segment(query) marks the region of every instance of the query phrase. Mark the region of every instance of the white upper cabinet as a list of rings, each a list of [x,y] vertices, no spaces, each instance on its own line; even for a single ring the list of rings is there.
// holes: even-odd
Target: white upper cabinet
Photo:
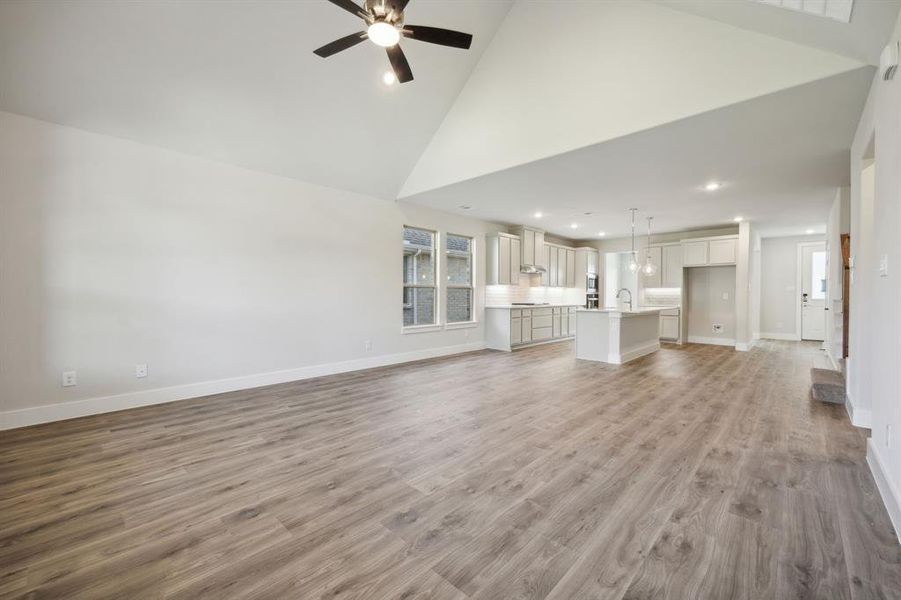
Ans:
[[[670,245],[662,247],[662,263],[660,270],[662,277],[662,287],[673,288],[681,288],[683,275],[682,271],[683,267],[682,262],[682,249],[680,245]]]
[[[535,258],[536,254],[535,249],[535,230],[525,229],[521,238],[522,246],[522,264],[527,265],[535,265]]]
[[[709,243],[709,264],[713,265],[732,264],[736,264],[737,252],[737,239],[725,239],[723,240],[711,240]]]
[[[575,250],[571,249],[566,249],[566,286],[571,288],[576,286]]]
[[[544,237],[544,231],[530,227],[520,226],[512,229],[515,235],[518,235],[521,241],[521,266],[547,266]]]
[[[592,250],[587,253],[587,274],[597,275],[599,272],[599,252],[595,250]]]
[[[519,285],[521,244],[519,237],[504,233],[498,233],[489,236],[486,241],[487,281],[488,285]]]
[[[547,268],[548,272],[548,286],[553,287],[558,287],[558,277],[559,273],[558,264],[558,248],[555,246],[547,246],[548,250],[549,260]]]
[[[651,246],[646,251],[646,256],[650,256],[651,262],[658,267],[656,272],[650,276],[641,274],[644,288],[655,288],[662,287],[662,276],[664,269],[662,262],[662,249],[658,246]]]
[[[706,266],[708,263],[708,242],[704,241],[698,241],[696,242],[684,242],[681,244],[682,252],[682,263],[684,267],[697,266]]]
[[[735,265],[737,258],[737,236],[722,236],[717,238],[683,240],[681,244],[684,267],[716,265]]]

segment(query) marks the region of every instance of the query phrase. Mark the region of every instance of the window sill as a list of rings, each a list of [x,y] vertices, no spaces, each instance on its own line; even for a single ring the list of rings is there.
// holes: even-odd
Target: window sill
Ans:
[[[441,325],[434,324],[430,325],[406,326],[402,327],[402,335],[410,334],[432,332],[441,330]]]
[[[460,329],[473,328],[478,327],[479,323],[475,321],[468,321],[466,322],[460,322],[448,323],[445,325],[445,329],[450,330]]]

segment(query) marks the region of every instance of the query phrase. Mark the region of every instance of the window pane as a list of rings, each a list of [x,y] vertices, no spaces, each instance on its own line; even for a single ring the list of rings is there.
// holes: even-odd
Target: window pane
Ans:
[[[403,297],[403,322],[404,326],[435,324],[435,288],[404,288]]]
[[[468,286],[472,284],[472,238],[456,235],[448,234],[446,238],[447,266],[447,280],[450,285],[463,285]]]
[[[448,323],[461,322],[467,322],[472,320],[472,290],[468,288],[451,288],[447,290],[448,296],[447,317]]]
[[[471,253],[471,246],[472,238],[449,234],[447,236],[447,250],[451,252]]]
[[[821,300],[825,299],[826,293],[826,252],[823,251],[811,252],[811,299],[816,300]]]
[[[420,285],[435,285],[434,233],[429,231],[405,227],[403,234],[404,240],[403,267],[405,284]]]
[[[447,279],[449,284],[454,285],[471,285],[471,258],[469,255],[463,256],[458,256],[449,254],[447,262]]]

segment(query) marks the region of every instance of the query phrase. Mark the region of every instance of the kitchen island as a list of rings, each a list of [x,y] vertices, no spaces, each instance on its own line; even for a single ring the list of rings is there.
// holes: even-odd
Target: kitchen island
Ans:
[[[612,308],[590,309],[579,308],[576,313],[575,350],[576,358],[616,364],[622,364],[659,350],[659,328],[660,308],[640,308],[633,310],[623,310]]]

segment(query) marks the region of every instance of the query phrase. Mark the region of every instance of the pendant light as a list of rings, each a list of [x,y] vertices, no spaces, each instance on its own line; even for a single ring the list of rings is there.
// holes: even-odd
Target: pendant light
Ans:
[[[631,248],[630,261],[628,265],[628,268],[631,273],[636,273],[641,267],[637,260],[637,256],[635,248],[635,214],[637,210],[635,207],[630,209],[631,215]]]
[[[651,231],[651,222],[654,217],[647,217],[648,227],[648,232],[646,256],[645,264],[642,267],[642,271],[645,276],[650,277],[655,275],[659,267],[652,262],[650,253]]]

